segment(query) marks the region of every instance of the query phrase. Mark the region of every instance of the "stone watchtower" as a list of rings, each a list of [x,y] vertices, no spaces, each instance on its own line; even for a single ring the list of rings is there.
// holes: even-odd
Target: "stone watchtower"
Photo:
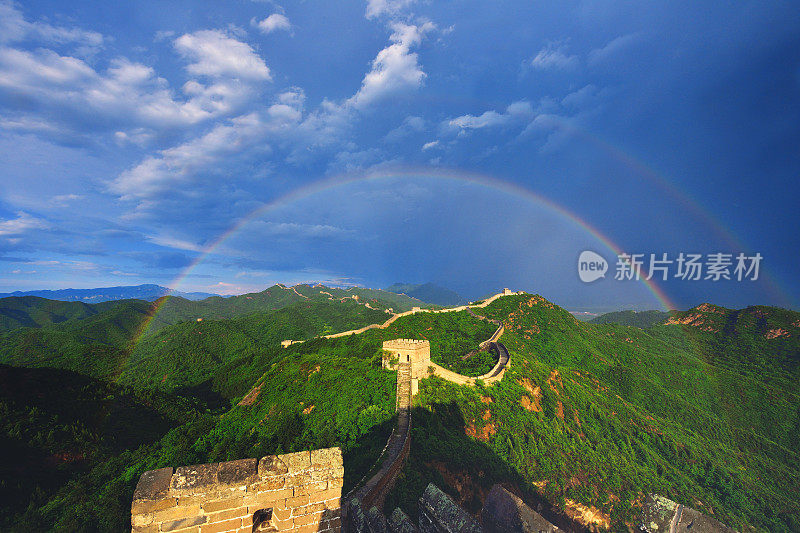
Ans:
[[[384,355],[382,362],[383,368],[395,370],[398,364],[409,364],[411,380],[411,392],[412,396],[417,393],[419,380],[428,376],[428,369],[431,365],[430,350],[430,342],[426,340],[400,339],[395,339],[383,342]]]

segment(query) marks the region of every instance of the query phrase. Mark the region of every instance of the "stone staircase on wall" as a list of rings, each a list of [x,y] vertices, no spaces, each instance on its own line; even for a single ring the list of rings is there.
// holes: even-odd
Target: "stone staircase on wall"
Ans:
[[[382,508],[386,496],[393,487],[397,476],[410,450],[411,438],[411,375],[409,363],[400,363],[398,367],[397,382],[397,402],[398,424],[390,437],[382,456],[383,460],[380,468],[364,485],[348,495],[345,505],[345,522],[363,524],[368,519],[364,510],[378,509]]]

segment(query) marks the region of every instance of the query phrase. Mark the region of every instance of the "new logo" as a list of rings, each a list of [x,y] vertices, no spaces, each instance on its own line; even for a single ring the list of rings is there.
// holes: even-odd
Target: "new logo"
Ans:
[[[592,251],[586,250],[581,253],[578,260],[578,273],[582,282],[589,283],[603,277],[608,269],[608,264],[604,258],[598,254]]]

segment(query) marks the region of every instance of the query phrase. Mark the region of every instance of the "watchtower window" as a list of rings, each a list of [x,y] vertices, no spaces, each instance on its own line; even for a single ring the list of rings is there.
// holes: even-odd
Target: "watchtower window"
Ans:
[[[277,525],[274,521],[271,507],[270,509],[260,509],[253,514],[253,523],[252,532],[261,532],[278,531]]]

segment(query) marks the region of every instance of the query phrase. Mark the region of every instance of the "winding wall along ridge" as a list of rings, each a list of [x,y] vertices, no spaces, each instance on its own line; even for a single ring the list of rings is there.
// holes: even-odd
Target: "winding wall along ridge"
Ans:
[[[497,299],[504,296],[520,294],[506,290],[505,291],[494,295],[478,304],[458,306],[456,307],[436,310],[416,308],[409,311],[394,314],[382,324],[372,324],[358,329],[332,334],[321,336],[321,338],[332,339],[352,335],[357,335],[365,332],[371,329],[385,329],[396,320],[402,317],[407,316],[421,312],[440,313],[458,312],[466,310],[469,311],[474,308],[484,308]],[[294,344],[306,342],[302,340],[286,340],[281,343],[285,347]],[[499,333],[485,342],[490,342],[497,339],[502,333],[499,328]]]

